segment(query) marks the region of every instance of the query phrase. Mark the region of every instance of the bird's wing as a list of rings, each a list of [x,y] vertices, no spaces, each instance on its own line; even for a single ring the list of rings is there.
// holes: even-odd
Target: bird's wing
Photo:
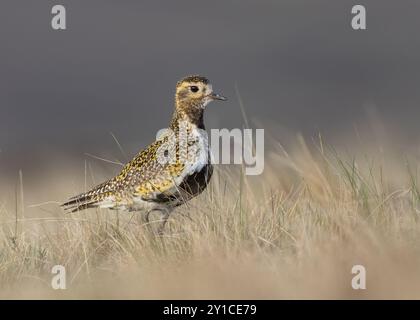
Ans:
[[[185,168],[185,164],[180,161],[178,155],[175,161],[166,163],[159,160],[159,148],[163,146],[170,152],[179,153],[179,145],[163,145],[168,142],[168,137],[164,136],[139,153],[123,169],[117,176],[95,187],[89,191],[71,198],[67,202],[62,205],[68,211],[73,212],[102,205],[108,200],[110,206],[120,203],[125,206],[134,197],[139,197],[146,201],[158,201],[162,199],[166,199],[176,193],[179,178]]]
[[[180,161],[178,145],[164,145],[167,141],[165,138],[157,141],[149,147],[147,151],[139,153],[122,171],[120,175],[116,177],[123,185],[132,187],[131,193],[135,197],[139,197],[143,200],[148,201],[154,201],[161,200],[163,195],[170,196],[177,192],[177,187],[182,179],[182,175],[186,167],[185,162]],[[171,154],[176,155],[172,161],[163,161],[159,157],[163,155],[163,150],[167,150]],[[158,151],[161,146],[162,150]]]

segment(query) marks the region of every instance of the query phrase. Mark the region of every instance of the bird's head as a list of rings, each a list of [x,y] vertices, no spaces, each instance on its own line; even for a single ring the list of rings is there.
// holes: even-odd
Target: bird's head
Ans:
[[[214,100],[219,100],[224,101],[228,99],[218,94],[214,93],[211,85],[207,78],[197,75],[189,76],[184,78],[177,83],[176,90],[176,97],[175,95],[177,109],[181,108],[182,109],[188,108],[192,111],[196,110],[199,111],[203,110],[208,103]]]

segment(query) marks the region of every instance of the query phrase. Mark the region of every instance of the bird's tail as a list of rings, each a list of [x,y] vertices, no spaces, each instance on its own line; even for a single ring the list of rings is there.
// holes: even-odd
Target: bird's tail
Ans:
[[[89,191],[78,195],[71,198],[66,202],[61,205],[67,213],[71,213],[83,210],[100,206],[103,199],[105,186],[108,184],[104,183]]]
[[[92,197],[85,193],[86,194],[81,194],[71,198],[66,202],[61,205],[64,209],[66,212],[71,213],[79,211],[90,208],[98,206],[98,202],[92,199]]]

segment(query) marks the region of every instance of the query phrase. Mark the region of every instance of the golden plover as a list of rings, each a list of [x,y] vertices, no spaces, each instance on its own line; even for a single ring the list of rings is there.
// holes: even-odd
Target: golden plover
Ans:
[[[189,76],[177,82],[175,98],[175,109],[169,127],[156,141],[140,152],[123,168],[119,175],[95,187],[89,191],[71,198],[64,204],[65,210],[72,212],[94,207],[133,211],[145,211],[147,221],[150,212],[155,211],[162,213],[163,221],[159,228],[159,233],[162,232],[171,211],[175,208],[201,193],[205,189],[213,171],[210,159],[210,152],[204,126],[203,115],[206,105],[213,100],[226,100],[226,98],[213,92],[212,87],[207,78],[200,76]]]

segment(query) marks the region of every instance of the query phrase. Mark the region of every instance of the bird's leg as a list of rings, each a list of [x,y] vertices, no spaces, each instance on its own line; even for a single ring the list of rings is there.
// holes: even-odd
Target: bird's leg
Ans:
[[[158,235],[163,235],[163,231],[166,224],[169,218],[170,214],[172,210],[171,210],[167,208],[163,208],[158,210],[162,213],[162,220],[163,220],[161,224],[158,229]]]
[[[150,219],[149,221],[150,213],[154,210],[149,210],[145,213],[144,218],[145,222],[148,224],[150,223]]]

